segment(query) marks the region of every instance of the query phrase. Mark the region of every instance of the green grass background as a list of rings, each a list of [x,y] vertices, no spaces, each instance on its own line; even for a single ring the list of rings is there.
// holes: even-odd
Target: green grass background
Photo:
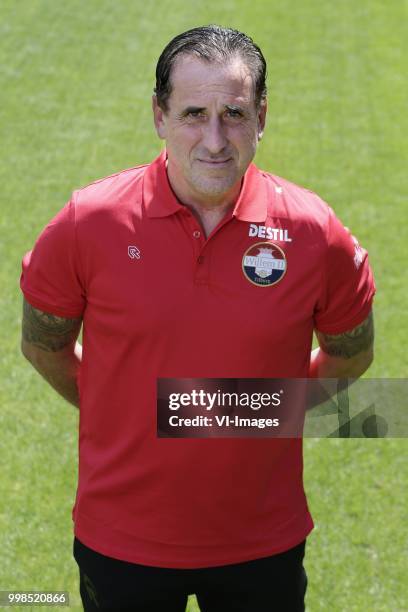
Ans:
[[[0,589],[70,590],[72,609],[80,610],[76,565],[71,557],[72,529],[70,514],[75,490],[77,414],[46,386],[19,354],[20,298],[18,286],[21,259],[47,221],[64,204],[73,189],[118,170],[150,161],[161,147],[153,131],[150,104],[155,63],[164,45],[176,34],[193,26],[214,22],[244,30],[262,47],[269,65],[269,113],[266,133],[256,159],[259,166],[319,192],[369,251],[378,289],[375,305],[377,342],[375,359],[369,377],[407,377],[407,188],[406,37],[407,2],[396,0],[341,0],[337,2],[270,0],[219,0],[207,3],[160,0],[150,3],[139,0],[0,0],[1,182],[0,242],[1,326],[0,447],[2,463],[0,482]],[[307,599],[308,610],[361,611],[408,610],[406,579],[407,511],[406,440],[310,440],[305,442],[305,483],[316,527],[308,542],[306,565],[310,580]],[[193,597],[188,612],[199,610]]]

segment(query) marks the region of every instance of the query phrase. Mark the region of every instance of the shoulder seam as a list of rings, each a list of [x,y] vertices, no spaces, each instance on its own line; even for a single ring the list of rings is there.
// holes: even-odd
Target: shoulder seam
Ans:
[[[279,184],[278,181],[281,181],[294,187],[303,191],[310,193],[314,195],[318,195],[315,192],[301,185],[283,177],[271,173],[266,171],[261,171],[263,176],[268,179],[272,181],[275,184]]]
[[[125,169],[112,174],[93,181],[78,188],[76,191],[81,191],[86,188],[112,178],[113,178],[122,174],[136,170],[142,170],[148,166],[150,165],[148,164],[144,164],[142,165]]]

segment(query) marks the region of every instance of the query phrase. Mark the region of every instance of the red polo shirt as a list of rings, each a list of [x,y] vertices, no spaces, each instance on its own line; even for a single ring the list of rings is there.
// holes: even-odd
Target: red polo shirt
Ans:
[[[80,377],[79,483],[73,515],[76,536],[86,545],[103,554],[131,562],[174,568],[194,568],[235,563],[278,553],[298,544],[313,528],[302,485],[302,441],[298,439],[158,439],[156,432],[156,378],[307,377],[313,328],[336,335],[364,321],[370,309],[374,288],[366,256],[323,201],[311,192],[250,166],[245,176],[238,202],[207,239],[192,213],[177,201],[167,181],[164,152],[152,164],[124,171],[81,189],[43,231],[33,250],[24,257],[21,286],[27,301],[37,308],[64,317],[83,317],[83,360]]]

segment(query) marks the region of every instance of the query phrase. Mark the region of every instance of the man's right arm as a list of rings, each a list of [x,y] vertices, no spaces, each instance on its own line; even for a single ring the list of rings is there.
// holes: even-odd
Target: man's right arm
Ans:
[[[24,299],[23,308],[22,335],[21,349],[24,355],[33,366],[58,393],[75,406],[79,407],[78,377],[82,355],[82,346],[76,341],[81,328],[82,318],[63,318],[36,309]]]

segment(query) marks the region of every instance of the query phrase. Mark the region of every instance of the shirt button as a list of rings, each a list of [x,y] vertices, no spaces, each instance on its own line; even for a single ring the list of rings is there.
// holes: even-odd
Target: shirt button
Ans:
[[[202,233],[198,230],[195,230],[193,233],[193,237],[197,239],[200,238],[201,234]]]
[[[200,255],[199,257],[198,255],[197,262],[198,264],[202,264],[204,261],[204,256]]]

